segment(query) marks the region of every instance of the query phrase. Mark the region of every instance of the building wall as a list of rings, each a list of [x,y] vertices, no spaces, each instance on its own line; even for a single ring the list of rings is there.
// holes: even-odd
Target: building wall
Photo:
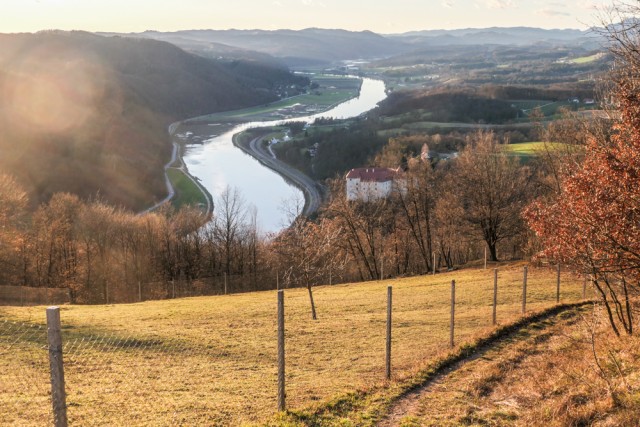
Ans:
[[[391,193],[393,189],[393,181],[385,181],[381,182],[375,181],[361,181],[360,179],[348,178],[346,185],[346,194],[347,200],[351,201],[355,200],[370,201],[388,197]]]

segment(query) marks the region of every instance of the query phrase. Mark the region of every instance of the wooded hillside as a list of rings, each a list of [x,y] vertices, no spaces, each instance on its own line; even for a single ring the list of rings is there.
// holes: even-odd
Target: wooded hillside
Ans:
[[[97,36],[88,32],[55,32],[32,34],[0,35],[0,151],[0,171],[14,175],[27,191],[34,205],[47,200],[56,192],[71,192],[86,198],[97,196],[132,209],[140,209],[165,196],[163,165],[169,159],[171,151],[166,128],[172,121],[198,115],[254,105],[276,100],[279,87],[306,84],[306,79],[294,76],[285,69],[240,61],[218,62],[193,55],[165,42]]]

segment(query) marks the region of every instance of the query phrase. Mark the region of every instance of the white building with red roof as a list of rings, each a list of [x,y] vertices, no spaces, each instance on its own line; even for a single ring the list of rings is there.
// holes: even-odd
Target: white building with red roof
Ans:
[[[364,201],[371,201],[388,197],[395,189],[406,189],[406,184],[404,175],[400,168],[396,169],[386,168],[357,168],[349,171],[346,177],[346,196],[349,201],[359,200]]]

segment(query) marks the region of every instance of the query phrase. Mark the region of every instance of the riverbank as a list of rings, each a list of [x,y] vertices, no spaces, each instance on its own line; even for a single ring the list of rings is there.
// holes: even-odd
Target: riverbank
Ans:
[[[311,115],[324,113],[360,96],[362,86],[362,79],[352,76],[315,76],[316,88],[309,93],[295,96],[264,105],[243,109],[196,117],[172,123],[167,129],[174,145],[174,150],[170,162],[165,165],[165,179],[167,190],[167,197],[141,213],[150,212],[169,202],[178,208],[190,204],[198,204],[206,208],[206,213],[209,217],[213,212],[213,197],[196,176],[191,174],[183,158],[183,151],[187,139],[183,138],[177,143],[175,139],[180,126],[205,123],[209,126],[216,125],[229,126],[233,123],[240,125],[253,121],[265,122],[271,120],[294,120]],[[262,164],[284,178],[287,183],[301,190],[305,196],[304,215],[310,215],[319,208],[322,198],[319,186],[307,176],[277,160],[272,163],[257,147],[253,149],[249,146],[240,147],[232,138],[233,143],[244,152],[256,159]]]
[[[314,214],[319,208],[323,199],[323,193],[321,187],[312,179],[300,171],[277,159],[265,150],[261,143],[264,137],[271,132],[264,132],[264,133],[247,141],[241,141],[238,134],[234,135],[232,140],[234,145],[247,154],[258,160],[261,164],[277,173],[289,183],[302,191],[305,198],[305,202],[302,214],[308,216]]]
[[[291,116],[270,121],[257,120],[251,122],[235,123],[227,117],[216,122],[198,120],[184,122],[176,131],[176,135],[184,135],[180,142],[185,144],[185,152],[183,158],[190,173],[194,176],[200,178],[200,183],[215,197],[229,187],[238,191],[247,205],[258,212],[258,226],[263,233],[277,233],[285,227],[288,221],[282,209],[283,203],[294,198],[301,198],[300,189],[307,190],[305,198],[309,199],[308,191],[317,185],[310,180],[309,184],[296,184],[296,179],[283,173],[284,166],[280,164],[269,166],[271,155],[260,156],[258,143],[256,150],[241,150],[234,143],[234,135],[251,128],[281,126],[291,121],[312,123],[319,117],[348,118],[358,116],[372,109],[387,96],[383,81],[366,78],[355,82],[361,90],[358,96],[322,112],[304,116]],[[314,201],[309,201],[304,212],[312,212],[316,210]],[[245,116],[245,120],[250,120],[250,116]],[[321,200],[321,196],[314,199]],[[335,104],[325,106],[328,108]],[[236,115],[244,113],[235,112]]]
[[[360,95],[362,87],[362,79],[354,76],[314,76],[313,81],[318,87],[305,94],[296,95],[266,104],[253,107],[199,116],[185,120],[181,123],[228,123],[240,124],[251,122],[262,122],[278,120],[295,120],[301,117],[325,113],[339,105],[356,98]]]
[[[170,160],[164,167],[165,184],[167,189],[167,196],[161,201],[139,213],[143,214],[151,212],[157,209],[164,204],[171,202],[175,208],[179,208],[185,205],[197,205],[202,207],[207,218],[211,218],[213,214],[214,204],[212,195],[207,190],[198,180],[198,178],[190,174],[183,160],[181,146],[173,140],[176,131],[182,122],[174,122],[168,128],[168,132],[172,141],[172,155]]]

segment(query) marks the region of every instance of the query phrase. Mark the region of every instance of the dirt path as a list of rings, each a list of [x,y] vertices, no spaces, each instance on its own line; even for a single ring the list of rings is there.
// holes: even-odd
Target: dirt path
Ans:
[[[488,395],[499,382],[505,380],[507,374],[501,371],[507,369],[512,370],[529,358],[546,351],[543,344],[569,324],[576,321],[578,307],[568,308],[533,319],[524,325],[481,347],[471,354],[438,373],[416,389],[404,395],[391,406],[386,415],[376,426],[381,427],[432,425],[456,425],[457,420],[449,418],[453,412],[463,413],[476,411],[481,404],[476,397]],[[498,403],[504,406],[514,405],[507,400]]]

